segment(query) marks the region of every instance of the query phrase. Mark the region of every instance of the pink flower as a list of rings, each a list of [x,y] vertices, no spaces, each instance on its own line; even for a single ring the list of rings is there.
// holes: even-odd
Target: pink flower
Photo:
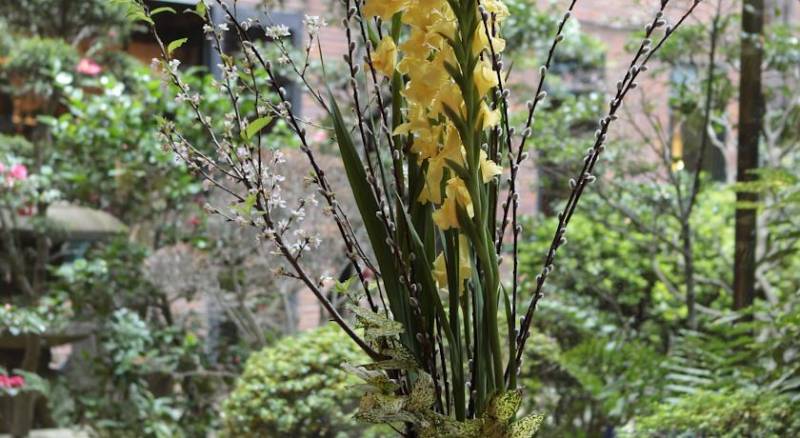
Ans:
[[[102,67],[90,58],[82,58],[76,68],[77,72],[90,76],[96,76],[102,72]]]
[[[0,163],[0,174],[4,173],[6,170],[6,168],[4,164],[2,163]]]
[[[25,379],[21,376],[16,376],[0,375],[0,388],[19,388],[25,386]]]
[[[325,142],[328,138],[328,133],[323,130],[318,130],[313,134],[312,139],[314,142],[319,143]]]
[[[12,388],[18,388],[24,386],[25,382],[24,377],[20,376],[11,376],[9,379],[9,383]]]
[[[25,165],[19,164],[14,164],[11,168],[9,174],[9,178],[12,180],[17,180],[21,181],[27,179],[28,175],[28,171]]]

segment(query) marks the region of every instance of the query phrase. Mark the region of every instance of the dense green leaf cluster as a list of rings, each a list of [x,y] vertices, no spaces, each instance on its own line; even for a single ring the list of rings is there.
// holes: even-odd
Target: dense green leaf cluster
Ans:
[[[127,28],[128,24],[123,9],[117,4],[112,1],[102,0],[19,0],[9,1],[0,1],[0,15],[14,32],[47,37],[62,38],[70,42],[75,42],[81,39],[90,38],[95,38],[112,29]]]
[[[35,37],[22,40],[20,44],[16,46],[0,69],[6,81],[3,91],[16,95],[32,94],[44,98],[49,98],[59,89],[72,81],[72,76],[77,65],[79,56],[76,49],[62,40]]]
[[[567,249],[560,253],[557,269],[537,315],[540,334],[531,343],[531,353],[520,379],[530,392],[539,395],[533,406],[551,413],[546,419],[545,430],[551,434],[600,433],[608,424],[623,424],[666,396],[663,380],[668,371],[661,366],[670,354],[673,332],[682,325],[686,315],[685,301],[672,285],[680,281],[680,257],[668,247],[632,226],[628,219],[594,195],[585,200],[591,215],[579,214],[573,219]],[[697,224],[701,231],[695,250],[700,255],[697,271],[707,278],[723,278],[727,275],[723,256],[732,250],[732,233],[715,231],[720,229],[731,206],[729,193],[705,198],[704,207],[698,210]],[[524,281],[532,281],[531,267],[535,266],[549,242],[549,232],[555,225],[555,218],[531,222],[528,227],[533,232],[522,242],[520,264]],[[699,300],[710,307],[726,308],[730,298],[715,285],[702,285],[699,290]],[[674,234],[677,224],[662,221],[657,228],[666,235]],[[643,185],[638,190],[639,199],[651,198],[653,189]],[[647,221],[656,221],[659,216],[639,210]]]
[[[675,404],[661,405],[653,414],[637,419],[635,426],[635,433],[624,433],[623,436],[647,436],[658,437],[681,436],[689,432],[694,436],[710,436],[723,438],[750,437],[778,438],[800,435],[800,402],[770,390],[747,388],[738,390],[730,389],[717,392],[699,392],[684,398]]]
[[[308,437],[345,437],[356,433],[361,428],[351,416],[357,405],[358,389],[353,386],[359,381],[340,366],[344,363],[360,363],[366,361],[366,356],[337,327],[330,325],[319,329],[279,340],[276,344],[251,355],[235,388],[223,405],[223,413],[226,432],[231,437],[283,436]]]

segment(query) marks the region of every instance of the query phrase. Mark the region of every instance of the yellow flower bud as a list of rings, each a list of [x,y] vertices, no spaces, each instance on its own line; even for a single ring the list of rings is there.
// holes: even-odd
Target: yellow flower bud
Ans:
[[[474,208],[470,194],[463,180],[458,177],[452,177],[447,183],[445,200],[441,208],[437,210],[433,213],[433,219],[435,224],[442,230],[447,230],[453,228],[460,228],[457,211],[458,206],[464,208],[470,218],[474,217]]]
[[[465,282],[469,279],[472,274],[472,265],[469,252],[470,246],[469,242],[464,234],[459,234],[459,249],[458,272],[460,292],[462,293],[465,289]],[[448,281],[446,261],[444,257],[444,253],[440,253],[434,261],[432,274],[438,285],[438,288],[443,289],[448,287]]]
[[[475,56],[485,50],[489,54],[491,51],[487,34],[482,22],[481,22],[478,29],[476,30],[472,45],[473,53]],[[499,54],[505,50],[506,43],[505,40],[495,35],[491,40],[492,43],[491,48],[493,48],[495,54]]]
[[[366,17],[379,16],[385,21],[390,20],[395,14],[404,10],[408,7],[409,1],[407,0],[367,0],[363,8],[363,13]]]
[[[374,53],[372,55],[372,63],[376,70],[388,77],[391,77],[394,73],[397,60],[397,48],[393,39],[389,36],[384,36]]]
[[[480,115],[483,119],[482,129],[484,130],[492,128],[498,125],[500,121],[501,116],[500,109],[490,110],[488,106],[485,102],[481,103]]]
[[[439,151],[437,155],[429,159],[428,169],[426,175],[426,182],[418,201],[423,204],[430,202],[441,205],[442,201],[441,185],[444,175],[444,169],[448,167],[448,160],[456,163],[460,165],[464,165],[464,149],[459,135],[457,131],[452,125],[448,125],[446,138],[444,147]]]
[[[483,182],[488,183],[495,177],[502,174],[502,167],[493,161],[488,159],[486,151],[481,150],[480,155],[480,166],[482,177]]]
[[[487,60],[483,60],[476,65],[474,76],[474,80],[480,96],[485,96],[488,92],[490,90],[498,85],[497,74],[493,69],[490,62]]]
[[[432,273],[435,280],[439,288],[446,288],[448,283],[447,280],[447,272],[446,261],[444,255],[444,253],[440,253],[435,260],[433,264],[433,268]]]
[[[506,18],[510,16],[509,10],[506,5],[500,0],[483,0],[482,4],[485,10],[490,14],[498,21],[502,21]]]

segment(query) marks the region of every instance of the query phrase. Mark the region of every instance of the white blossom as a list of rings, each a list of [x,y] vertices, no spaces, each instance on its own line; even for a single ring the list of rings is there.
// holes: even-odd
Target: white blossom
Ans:
[[[318,33],[321,27],[327,26],[327,22],[322,18],[318,16],[312,16],[306,15],[303,22],[309,34],[314,35]]]
[[[290,29],[284,25],[279,24],[277,25],[273,25],[266,28],[265,32],[267,37],[274,39],[278,39],[292,35],[291,34]]]

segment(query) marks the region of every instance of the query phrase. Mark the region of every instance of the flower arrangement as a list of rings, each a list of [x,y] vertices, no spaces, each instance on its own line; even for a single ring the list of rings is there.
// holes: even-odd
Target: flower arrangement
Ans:
[[[313,86],[308,70],[312,51],[322,52],[317,33],[322,24],[319,18],[308,17],[305,57],[294,60],[281,37],[289,34],[286,28],[237,18],[235,3],[214,2],[227,21],[212,21],[207,2],[200,2],[194,12],[206,20],[205,32],[222,56],[220,87],[228,92],[234,109],[220,126],[200,111],[200,97],[183,82],[171,53],[186,40],[161,44],[164,75],[181,93],[181,101],[191,105],[215,148],[210,152],[191,144],[167,122],[163,127],[164,143],[213,187],[229,195],[230,205],[206,207],[232,222],[258,230],[260,239],[284,257],[286,264],[276,271],[304,283],[317,297],[330,316],[371,359],[370,363],[345,365],[368,384],[356,416],[365,422],[388,423],[406,436],[532,436],[542,420],[541,414],[517,412],[523,395],[515,381],[543,285],[552,272],[556,253],[566,242],[566,231],[583,192],[597,179],[592,175],[621,105],[656,52],[697,7],[699,0],[692,1],[671,26],[664,15],[670,0],[660,0],[639,47],[618,85],[584,159],[583,169],[570,181],[571,193],[563,209],[529,303],[518,309],[519,174],[527,153],[535,113],[547,96],[543,85],[565,27],[578,1],[572,0],[552,41],[546,63],[541,67],[536,93],[527,104],[526,124],[512,128],[502,29],[509,12],[501,0],[343,0],[349,102],[344,113],[332,89]],[[263,25],[282,53],[280,60],[327,114],[368,239],[358,239],[320,165],[306,127],[310,124],[295,111],[272,62],[249,36],[248,28]],[[306,270],[302,258],[320,242],[303,225],[305,210],[321,204],[339,231],[361,292],[350,292],[349,312],[355,316],[355,327],[330,301],[323,289],[326,276]],[[282,119],[296,135],[309,164],[311,193],[299,199],[282,198],[282,153],[269,145],[266,126]],[[173,12],[169,8],[149,11],[139,3],[130,8],[135,17],[152,23],[152,14]],[[243,49],[238,59],[222,51],[225,35],[233,35]],[[245,109],[237,104],[242,93],[254,93],[257,105]],[[257,82],[258,72],[266,72],[268,83]],[[506,257],[512,265],[503,271]]]

